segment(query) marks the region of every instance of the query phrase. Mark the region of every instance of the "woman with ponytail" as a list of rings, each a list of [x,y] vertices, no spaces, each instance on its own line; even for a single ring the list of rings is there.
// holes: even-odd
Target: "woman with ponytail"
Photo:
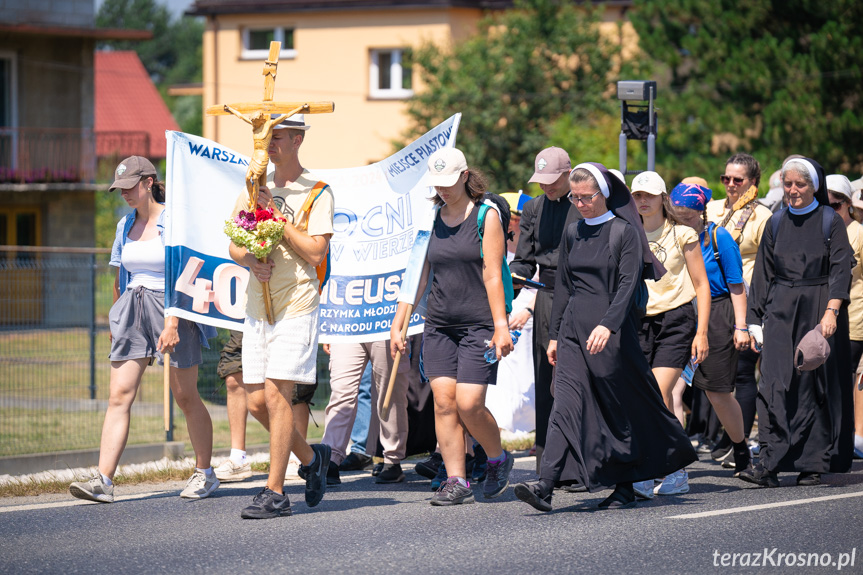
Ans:
[[[165,259],[164,235],[165,185],[157,179],[156,169],[150,161],[140,156],[131,156],[119,164],[110,190],[119,189],[123,198],[133,210],[118,222],[110,263],[118,269],[114,287],[114,304],[109,313],[111,344],[110,358],[111,362],[109,399],[101,439],[98,473],[88,481],[71,483],[70,492],[74,497],[104,503],[112,503],[114,499],[113,478],[128,437],[131,408],[146,368],[157,358],[162,363],[164,353],[170,353],[170,383],[173,394],[186,419],[190,440],[196,455],[196,469],[181,494],[182,498],[201,499],[210,495],[220,484],[210,464],[213,435],[211,418],[197,391],[198,366],[202,363],[201,345],[208,347],[207,338],[215,336],[215,330],[175,317],[164,317]]]

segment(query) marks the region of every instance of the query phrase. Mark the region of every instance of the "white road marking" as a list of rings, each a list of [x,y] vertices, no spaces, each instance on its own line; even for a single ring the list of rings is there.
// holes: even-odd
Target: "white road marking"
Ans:
[[[803,499],[741,507],[718,510],[693,513],[680,515],[670,516],[669,519],[692,519],[741,513],[759,510],[791,506],[856,497],[863,497],[863,492],[856,492],[850,493]]]

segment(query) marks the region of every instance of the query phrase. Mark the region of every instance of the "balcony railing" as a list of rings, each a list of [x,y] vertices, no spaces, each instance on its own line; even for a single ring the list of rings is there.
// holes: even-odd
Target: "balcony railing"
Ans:
[[[134,155],[150,157],[150,135],[146,132],[132,132],[100,131],[95,133],[96,139],[96,153],[99,158],[109,158],[115,161]]]
[[[96,159],[95,152],[95,140],[92,130],[86,129],[52,128],[14,128],[0,127],[0,183],[43,183],[92,182],[95,176]]]

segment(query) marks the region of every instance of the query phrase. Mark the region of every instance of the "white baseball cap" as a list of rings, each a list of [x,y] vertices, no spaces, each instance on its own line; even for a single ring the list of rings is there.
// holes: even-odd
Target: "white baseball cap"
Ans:
[[[661,176],[657,173],[653,171],[645,171],[637,174],[632,183],[631,192],[645,192],[654,195],[660,195],[667,192],[666,184]]]
[[[446,147],[438,150],[431,155],[428,160],[428,170],[423,180],[424,185],[439,187],[449,187],[455,184],[461,174],[469,168],[464,155],[458,148]]]

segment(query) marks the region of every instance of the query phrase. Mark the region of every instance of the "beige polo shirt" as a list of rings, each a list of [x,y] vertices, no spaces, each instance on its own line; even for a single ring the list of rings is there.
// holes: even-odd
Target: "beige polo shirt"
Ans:
[[[760,204],[756,203],[756,207],[754,212],[747,222],[743,230],[741,242],[739,244],[743,266],[743,275],[747,284],[751,284],[757,252],[764,229],[773,213],[769,209]],[[708,203],[706,207],[707,219],[719,225],[730,212],[726,208],[726,199],[717,199]],[[742,214],[742,210],[737,210],[725,227],[730,232],[734,230]]]
[[[696,293],[684,259],[684,247],[698,241],[698,236],[692,228],[681,224],[673,225],[667,219],[664,225],[655,231],[646,233],[650,248],[668,272],[658,281],[646,280],[649,296],[646,312],[647,317],[657,315],[689,303],[695,298]]]
[[[319,283],[315,267],[298,255],[284,238],[268,255],[275,263],[269,283],[275,320],[302,316],[311,312],[319,305]],[[318,180],[305,169],[300,177],[283,188],[276,187],[271,180],[267,183],[275,202],[289,222],[295,222],[308,193]],[[313,205],[310,213],[307,233],[311,236],[333,234],[333,194],[328,186]],[[251,273],[247,290],[246,312],[249,317],[261,320],[266,318],[262,285]],[[239,195],[235,204],[232,217],[248,207],[248,196],[245,191]]]

